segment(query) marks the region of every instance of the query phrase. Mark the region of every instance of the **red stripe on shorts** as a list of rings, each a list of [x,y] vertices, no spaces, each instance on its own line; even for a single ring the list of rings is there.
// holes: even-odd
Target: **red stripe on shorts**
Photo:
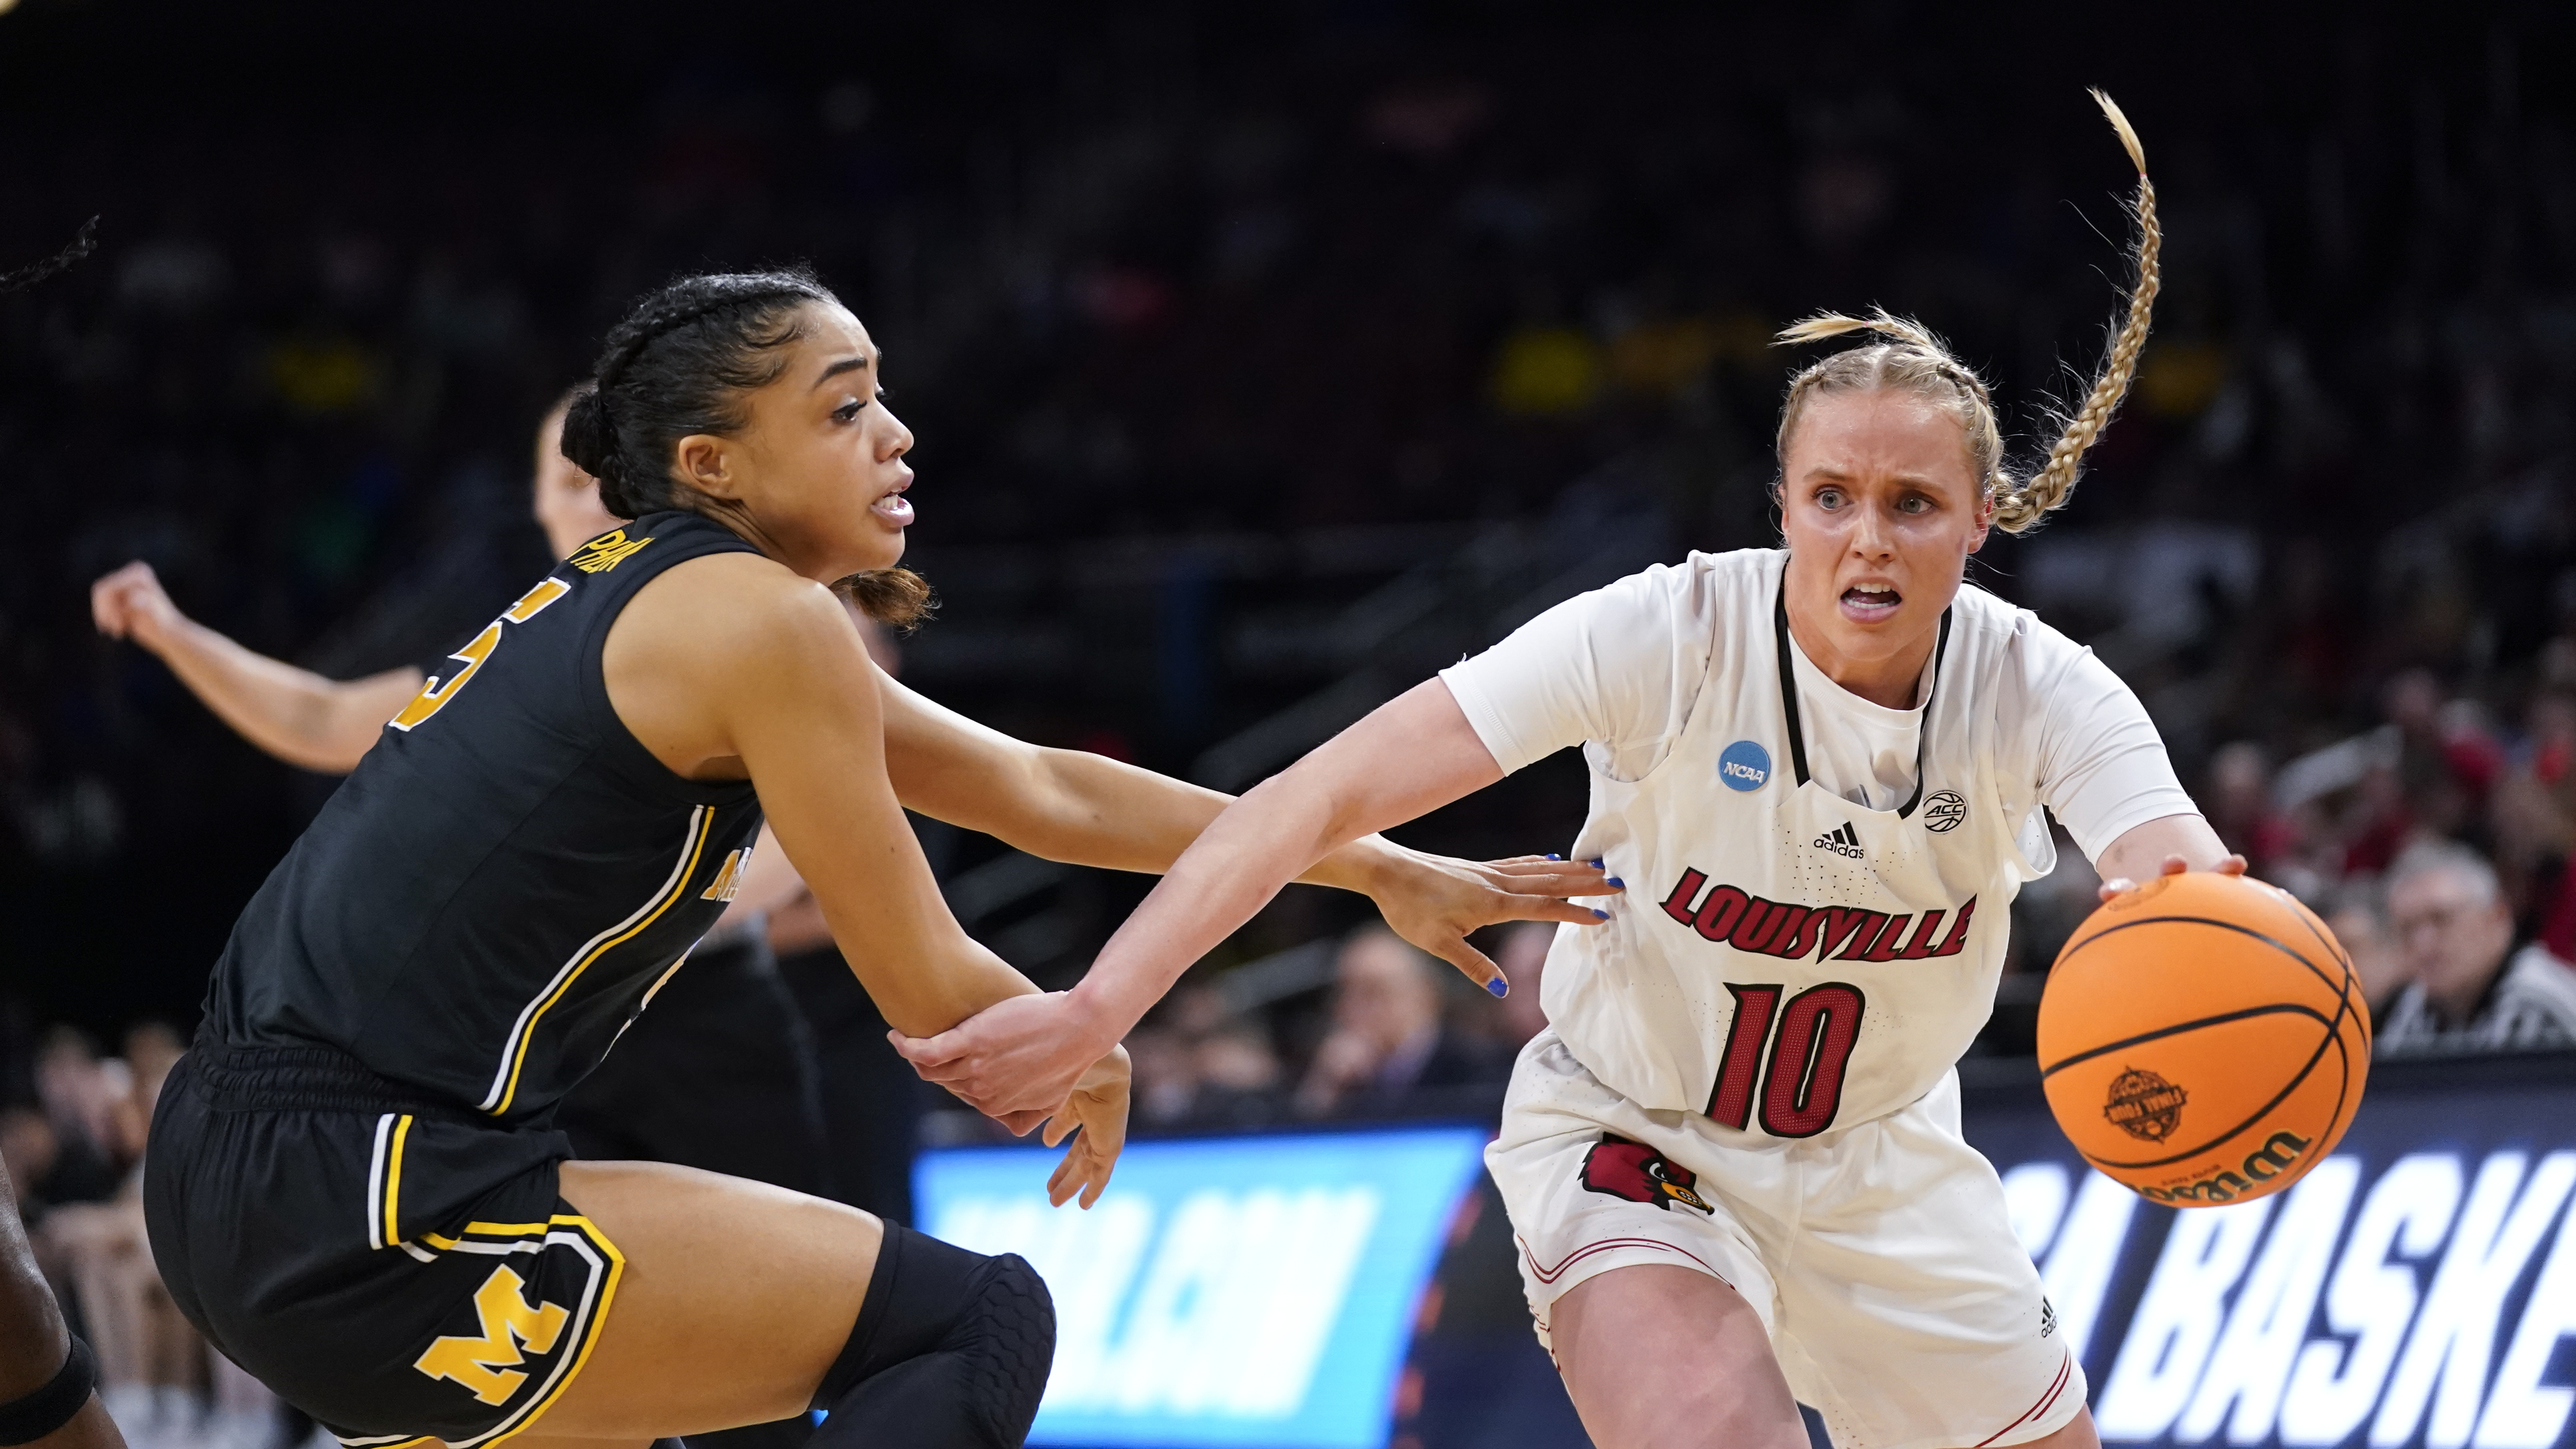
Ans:
[[[1539,1264],[1524,1241],[1519,1242],[1530,1271],[1542,1282],[1553,1284],[1572,1265],[1579,1260],[1598,1253],[1629,1246],[1648,1247],[1676,1253],[1689,1258],[1719,1280],[1732,1286],[1731,1281],[1703,1259],[1683,1248],[1657,1240],[1638,1238],[1619,1238],[1599,1241],[1579,1248],[1551,1268]]]
[[[2072,1358],[2069,1354],[2063,1357],[2056,1377],[2039,1401],[2023,1414],[1977,1445],[1974,1449],[1985,1449],[2013,1430],[2045,1416],[2071,1380]]]

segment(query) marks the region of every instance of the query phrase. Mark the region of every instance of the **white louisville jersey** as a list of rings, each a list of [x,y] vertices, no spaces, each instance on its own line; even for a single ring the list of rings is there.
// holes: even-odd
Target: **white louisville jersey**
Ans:
[[[2034,713],[2028,658],[2013,658],[2038,621],[1973,586],[1962,587],[1944,617],[1921,711],[1911,796],[1874,810],[1837,795],[1809,776],[1815,707],[1803,723],[1781,591],[1785,552],[1749,549],[1654,572],[1663,589],[1697,591],[1683,617],[1709,621],[1705,676],[1674,683],[1696,693],[1661,759],[1630,780],[1593,765],[1590,812],[1574,850],[1628,884],[1603,925],[1560,928],[1547,961],[1542,1003],[1566,1048],[1604,1084],[1645,1108],[1700,1113],[1747,1140],[1809,1138],[1892,1113],[1923,1097],[1961,1056],[1989,1015],[2006,950],[2010,906],[2023,883],[2051,870],[2055,858],[2027,745],[1998,748],[2015,712]],[[2171,785],[2142,808],[2168,814],[2190,803]],[[2053,646],[2082,655],[2049,630]]]

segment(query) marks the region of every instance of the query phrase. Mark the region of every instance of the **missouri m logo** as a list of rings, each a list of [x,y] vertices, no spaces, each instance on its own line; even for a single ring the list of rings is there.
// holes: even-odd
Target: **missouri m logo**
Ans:
[[[526,1353],[545,1354],[555,1346],[569,1318],[568,1309],[550,1302],[531,1304],[522,1296],[523,1280],[508,1267],[497,1267],[473,1297],[482,1336],[441,1336],[415,1361],[415,1368],[429,1377],[456,1381],[486,1405],[502,1406],[528,1377],[520,1368]]]

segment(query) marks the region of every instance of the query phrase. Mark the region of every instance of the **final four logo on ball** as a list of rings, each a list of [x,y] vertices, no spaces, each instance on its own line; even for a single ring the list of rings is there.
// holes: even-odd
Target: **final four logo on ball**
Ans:
[[[2130,1067],[2112,1081],[2104,1113],[2106,1118],[2133,1137],[2152,1142],[2163,1142],[2178,1126],[2181,1110],[2188,1100],[2187,1092],[2154,1072]]]
[[[1767,781],[1771,772],[1771,761],[1766,749],[1755,741],[1744,739],[1730,744],[1721,754],[1718,772],[1723,783],[1733,790],[1749,792],[1760,789]]]

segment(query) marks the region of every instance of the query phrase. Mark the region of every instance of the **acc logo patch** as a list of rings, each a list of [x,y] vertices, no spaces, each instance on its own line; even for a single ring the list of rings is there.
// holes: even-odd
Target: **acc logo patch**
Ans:
[[[1721,755],[1718,772],[1723,783],[1733,790],[1747,792],[1760,789],[1767,781],[1771,771],[1771,762],[1766,749],[1757,742],[1748,739],[1737,741],[1727,746]]]
[[[2187,1101],[2187,1092],[2151,1071],[2129,1068],[2111,1082],[2104,1114],[2113,1125],[2142,1140],[2161,1143],[2178,1127],[2180,1111]]]
[[[1606,1133],[1586,1154],[1580,1176],[1585,1189],[1633,1202],[1650,1203],[1668,1211],[1675,1202],[1707,1214],[1714,1210],[1695,1192],[1695,1173],[1672,1164],[1648,1146]]]
[[[1946,833],[1956,829],[1965,821],[1968,806],[1957,791],[1943,790],[1934,793],[1925,801],[1923,811],[1925,828],[1934,833]]]

